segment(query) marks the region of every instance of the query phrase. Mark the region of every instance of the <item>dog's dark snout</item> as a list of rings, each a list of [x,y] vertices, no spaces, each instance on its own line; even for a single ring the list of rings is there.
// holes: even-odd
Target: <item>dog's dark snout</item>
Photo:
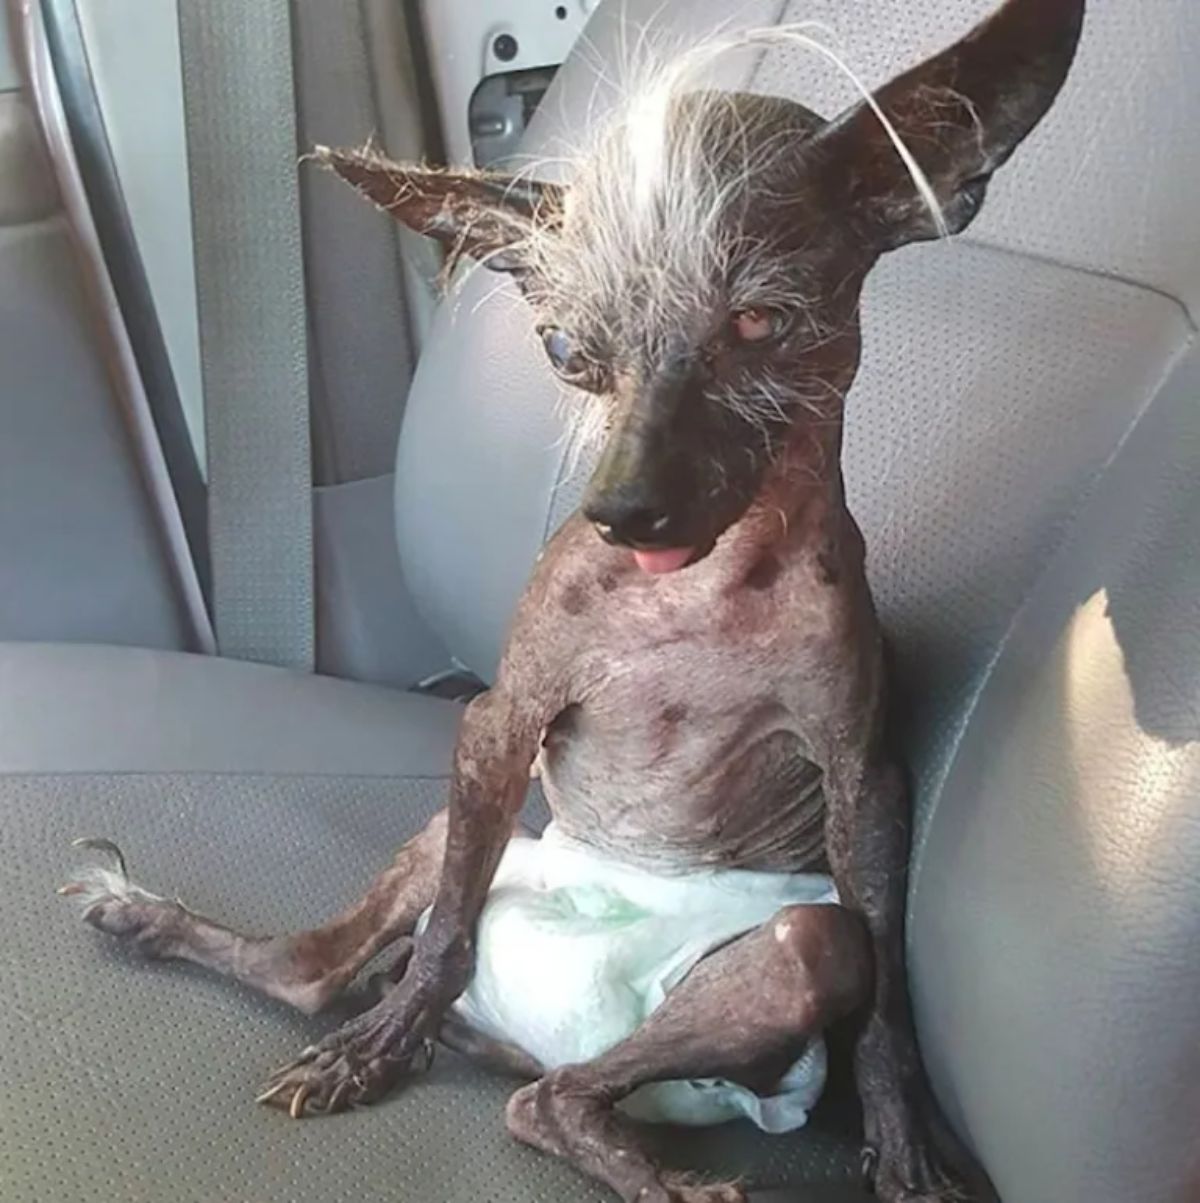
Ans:
[[[664,510],[635,497],[623,497],[619,494],[594,498],[584,506],[585,515],[609,542],[627,545],[659,544],[664,541],[671,525],[670,515]]]

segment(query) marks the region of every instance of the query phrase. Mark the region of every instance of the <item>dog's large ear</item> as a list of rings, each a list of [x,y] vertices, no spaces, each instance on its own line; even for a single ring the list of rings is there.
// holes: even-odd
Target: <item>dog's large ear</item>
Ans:
[[[520,251],[537,224],[556,224],[562,212],[562,189],[559,185],[487,172],[444,170],[390,161],[370,146],[355,150],[316,148],[310,158],[338,175],[372,203],[412,229],[439,241],[448,252],[451,265],[466,254],[493,269],[520,274],[524,267]]]
[[[1080,36],[1086,0],[1007,0],[1003,7],[954,46],[895,79],[876,93],[875,100],[927,177],[944,217],[945,232],[957,233],[966,228],[981,208],[990,178],[1048,111],[1066,79]],[[836,119],[817,135],[812,147],[825,157],[824,169],[835,199],[874,249],[882,251],[943,232],[879,117],[865,101]]]

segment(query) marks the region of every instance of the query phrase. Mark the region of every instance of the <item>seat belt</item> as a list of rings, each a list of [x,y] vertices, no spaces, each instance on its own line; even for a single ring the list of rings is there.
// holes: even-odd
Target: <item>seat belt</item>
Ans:
[[[306,309],[300,219],[290,9],[289,0],[177,0],[193,230],[207,450],[213,610],[219,653],[226,656],[312,670],[315,656],[312,499]]]

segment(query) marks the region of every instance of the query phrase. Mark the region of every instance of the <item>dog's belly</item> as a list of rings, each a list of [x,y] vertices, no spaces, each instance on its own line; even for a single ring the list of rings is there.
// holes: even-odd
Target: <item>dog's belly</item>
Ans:
[[[803,741],[779,721],[777,709],[765,701],[740,713],[730,709],[708,710],[680,699],[653,707],[649,724],[645,704],[627,709],[571,707],[546,734],[539,764],[548,803],[561,828],[574,838],[629,861],[687,869],[704,865],[792,871],[824,870],[824,801],[821,772],[806,756]]]

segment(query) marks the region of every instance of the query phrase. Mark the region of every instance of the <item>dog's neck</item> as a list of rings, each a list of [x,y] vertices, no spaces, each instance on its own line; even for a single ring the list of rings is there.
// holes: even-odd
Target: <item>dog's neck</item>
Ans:
[[[745,515],[724,533],[706,562],[714,576],[730,587],[740,587],[768,557],[785,562],[795,557],[822,554],[841,546],[848,529],[858,535],[845,504],[841,465],[842,423],[828,422],[817,425],[803,425],[794,430]]]

